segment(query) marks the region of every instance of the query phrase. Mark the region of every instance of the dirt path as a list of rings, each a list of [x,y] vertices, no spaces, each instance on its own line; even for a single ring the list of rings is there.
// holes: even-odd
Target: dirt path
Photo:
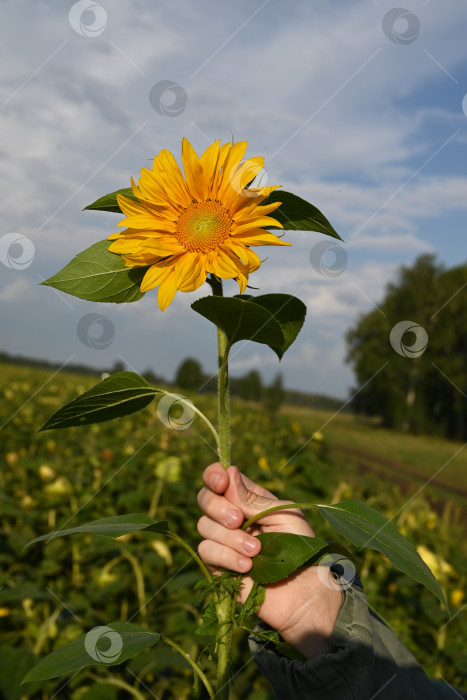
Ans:
[[[381,457],[357,448],[351,447],[336,443],[332,443],[332,451],[343,453],[351,457],[353,462],[360,470],[368,472],[373,472],[387,477],[388,475],[400,485],[407,484],[414,481],[418,481],[427,485],[431,485],[467,499],[467,489],[433,478],[417,472],[393,461]]]

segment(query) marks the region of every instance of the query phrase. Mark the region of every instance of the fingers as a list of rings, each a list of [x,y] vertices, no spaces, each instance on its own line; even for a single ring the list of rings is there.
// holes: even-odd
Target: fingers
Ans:
[[[257,554],[260,550],[261,546],[258,539],[239,529],[229,530],[207,516],[203,516],[198,522],[198,533],[204,538],[198,548],[199,555],[207,565],[213,567],[223,567],[241,573],[249,571],[252,565],[251,557]]]
[[[206,486],[216,493],[222,493],[227,489],[229,482],[229,477],[226,470],[218,462],[208,466],[203,473],[203,480]]]
[[[226,471],[218,462],[206,468],[203,474],[203,479],[206,486],[198,493],[198,504],[207,516],[224,527],[232,530],[241,527],[243,521],[263,511],[275,506],[290,503],[278,499],[270,492],[240,473],[237,467],[231,465]],[[263,531],[280,531],[312,536],[314,533],[300,510],[291,508],[276,512],[263,517],[258,523]]]

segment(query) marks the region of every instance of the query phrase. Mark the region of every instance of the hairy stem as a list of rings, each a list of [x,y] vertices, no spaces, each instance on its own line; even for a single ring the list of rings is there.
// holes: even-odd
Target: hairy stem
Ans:
[[[216,608],[218,623],[216,642],[217,656],[217,680],[216,697],[220,700],[228,700],[229,694],[230,666],[233,624],[232,614],[233,596],[224,590],[221,590]],[[228,339],[224,331],[218,326],[217,330],[218,348],[218,420],[220,444],[219,449],[219,460],[222,466],[227,469],[230,465],[230,415],[228,377],[228,360],[229,346]],[[222,282],[212,275],[210,281],[214,295],[223,296]]]

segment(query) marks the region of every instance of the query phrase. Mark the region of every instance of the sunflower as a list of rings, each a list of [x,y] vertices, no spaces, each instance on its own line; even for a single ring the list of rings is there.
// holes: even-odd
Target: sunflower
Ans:
[[[141,291],[145,292],[158,286],[158,305],[164,311],[173,299],[177,291],[190,292],[200,287],[206,280],[209,272],[219,278],[234,279],[238,282],[241,294],[245,291],[249,274],[260,267],[261,261],[250,246],[277,245],[291,245],[263,228],[272,226],[282,228],[281,223],[269,216],[281,203],[261,204],[277,187],[248,187],[263,167],[264,159],[257,157],[241,162],[247,147],[247,142],[220,145],[220,141],[213,142],[199,158],[187,139],[183,139],[181,155],[184,171],[183,175],[173,155],[164,149],[154,158],[152,170],[143,169],[137,186],[132,178],[132,191],[137,201],[117,194],[119,206],[126,217],[118,224],[126,229],[108,237],[113,241],[108,250],[122,255],[128,267],[141,266],[148,267],[141,283]]]

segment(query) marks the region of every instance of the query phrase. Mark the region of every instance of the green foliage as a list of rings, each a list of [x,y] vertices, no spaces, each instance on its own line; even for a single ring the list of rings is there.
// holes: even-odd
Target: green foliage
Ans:
[[[280,201],[283,204],[271,215],[275,218],[282,224],[284,229],[289,230],[297,230],[314,231],[323,233],[337,239],[342,240],[330,223],[318,209],[295,194],[280,190],[274,190],[263,204]]]
[[[270,385],[264,388],[263,393],[263,404],[265,409],[268,413],[273,415],[277,413],[284,399],[285,395],[283,387],[282,374],[277,374],[275,378]]]
[[[236,380],[235,385],[236,389],[235,394],[247,401],[260,401],[263,393],[263,387],[260,374],[256,370],[252,370]]]
[[[156,486],[155,470],[161,461],[177,455],[181,462],[180,480],[164,484],[153,520],[167,519],[196,550],[199,536],[194,525],[200,514],[195,497],[203,468],[214,459],[210,432],[202,422],[182,432],[172,431],[156,421],[151,407],[113,422],[37,435],[37,427],[65,401],[91,388],[95,379],[47,370],[34,370],[2,365],[3,382],[0,421],[5,424],[0,451],[0,506],[3,535],[0,551],[0,601],[2,658],[6,665],[0,667],[0,689],[7,700],[50,700],[57,691],[61,700],[79,700],[87,693],[103,699],[106,679],[123,681],[145,694],[178,700],[192,683],[192,672],[183,657],[160,644],[117,666],[101,666],[91,675],[86,668],[64,686],[62,681],[40,681],[23,686],[14,696],[12,677],[21,678],[38,660],[96,627],[120,618],[167,634],[195,659],[201,655],[210,678],[216,675],[207,636],[195,634],[206,614],[195,586],[201,575],[186,551],[161,534],[129,533],[117,540],[87,535],[54,538],[44,546],[23,547],[36,535],[102,518],[134,512],[148,513]],[[452,501],[436,503],[436,493],[432,488],[409,501],[395,479],[352,470],[345,460],[324,460],[310,438],[332,415],[300,413],[303,423],[279,413],[274,427],[263,411],[233,400],[232,437],[232,462],[247,470],[250,477],[284,498],[325,503],[351,498],[362,500],[395,521],[399,529],[414,542],[425,545],[440,564],[436,573],[457,613],[462,607],[458,597],[467,586],[465,527]],[[454,686],[462,685],[467,664],[464,648],[467,626],[466,615],[458,614],[450,622],[434,596],[393,567],[378,553],[368,549],[356,562],[370,602],[421,662],[430,676],[442,674]],[[255,691],[272,700],[268,686],[252,662],[244,634],[236,630],[231,661],[239,671],[232,689],[232,700],[250,698]],[[333,531],[325,521],[306,511],[314,528],[322,539],[333,539]],[[212,421],[217,412],[211,396],[199,396],[194,399]],[[424,442],[411,437],[414,460]],[[139,561],[138,579],[127,555]],[[342,441],[340,423],[335,439]],[[36,392],[34,403],[26,400]],[[385,441],[383,455],[390,449]]]
[[[393,523],[367,504],[352,500],[348,500],[330,505],[320,505],[319,510],[325,519],[347,540],[358,547],[375,549],[385,555],[391,562],[395,566],[407,575],[426,587],[447,607],[444,593],[439,583],[421,557],[413,544],[403,537]]]
[[[296,338],[304,322],[307,307],[298,299],[288,294],[269,294],[255,297],[248,295],[239,295],[235,297],[206,297],[196,300],[192,305],[193,309],[222,329],[226,333],[230,346],[241,340],[249,340],[268,345],[277,354],[280,359]]]
[[[139,287],[147,268],[137,267],[127,268],[122,256],[109,252],[110,241],[105,240],[94,244],[87,249],[77,254],[63,269],[47,280],[41,283],[85,300],[102,302],[123,303],[133,302],[144,296]]]
[[[59,648],[43,659],[28,672],[22,683],[51,679],[76,672],[88,666],[102,666],[106,667],[121,663],[159,642],[160,635],[151,631],[126,622],[116,621],[79,637],[71,643]],[[109,636],[116,645],[117,653],[109,655],[104,643],[103,648],[99,648],[98,632],[101,632],[101,640],[109,641]],[[96,632],[94,640],[92,636],[94,631]],[[105,659],[100,662],[99,657]]]
[[[291,295],[285,294],[268,294],[259,296],[245,295],[239,295],[235,297],[244,300],[253,302],[263,307],[271,313],[279,324],[284,338],[283,343],[275,347],[271,346],[278,356],[280,360],[285,352],[295,340],[303,325],[306,314],[306,306],[301,300]]]
[[[467,269],[465,265],[448,270],[437,264],[433,256],[423,254],[411,268],[402,267],[396,282],[388,286],[384,300],[377,309],[362,317],[347,335],[348,359],[352,364],[361,388],[355,396],[353,406],[358,412],[381,417],[384,425],[405,431],[443,435],[452,439],[466,440],[467,434],[467,406],[465,400],[465,388],[467,384],[467,316],[466,289]],[[393,327],[405,319],[425,329],[428,339],[427,349],[417,356],[409,355],[415,336],[408,330],[401,339],[403,346],[399,355],[389,342]]]
[[[121,372],[108,377],[80,396],[62,407],[50,417],[40,429],[41,431],[56,428],[64,428],[72,426],[81,426],[101,422],[128,415],[142,409],[152,402],[156,394],[162,391],[150,386],[144,378],[133,372]]]
[[[307,562],[314,563],[327,552],[335,550],[336,545],[331,545],[322,539],[287,533],[270,532],[258,535],[262,545],[260,553],[253,560],[253,564],[250,574],[255,581],[262,584],[274,583],[287,577]]]
[[[98,519],[82,525],[71,528],[60,530],[39,536],[27,544],[30,545],[42,541],[49,541],[57,537],[83,533],[104,536],[113,538],[139,531],[145,531],[161,533],[167,532],[169,524],[165,521],[156,521],[144,514],[138,513],[136,514],[127,514],[119,516],[114,516]]]
[[[191,306],[195,311],[223,330],[227,336],[230,346],[242,340],[252,340],[257,343],[266,344],[271,347],[284,345],[285,340],[280,326],[274,315],[259,305],[252,302],[233,297],[224,297],[210,296],[197,299]]]
[[[201,365],[198,360],[191,358],[186,358],[181,364],[177,370],[175,375],[174,384],[182,389],[189,391],[196,391],[203,385],[203,374]]]

